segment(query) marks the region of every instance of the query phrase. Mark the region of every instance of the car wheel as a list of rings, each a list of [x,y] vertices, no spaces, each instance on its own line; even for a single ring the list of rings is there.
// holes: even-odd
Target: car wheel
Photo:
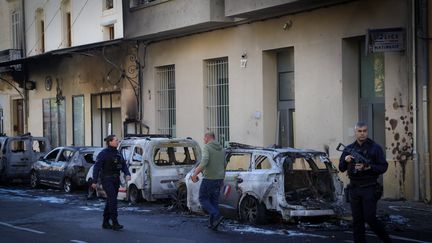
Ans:
[[[63,184],[63,188],[66,193],[69,193],[73,191],[73,185],[71,180],[69,180],[71,179],[66,177],[64,180]]]
[[[174,204],[175,208],[179,210],[180,211],[188,211],[187,202],[187,189],[185,185],[181,185],[178,189],[176,197]]]
[[[141,201],[141,197],[142,198],[140,190],[139,191],[135,185],[130,185],[129,188],[129,200],[132,204],[136,204]]]
[[[265,206],[261,203],[255,198],[251,196],[246,196],[242,201],[240,205],[240,212],[239,210],[240,218],[241,220],[252,224],[264,224],[265,222],[265,218],[266,210]]]
[[[32,188],[38,188],[40,185],[39,179],[36,171],[32,171],[30,177],[30,184]]]

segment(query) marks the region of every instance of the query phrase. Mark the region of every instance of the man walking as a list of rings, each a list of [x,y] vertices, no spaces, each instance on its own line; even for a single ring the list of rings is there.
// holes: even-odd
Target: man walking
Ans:
[[[216,231],[221,221],[222,223],[223,218],[219,210],[219,197],[220,191],[225,175],[225,152],[223,148],[215,139],[215,134],[212,132],[207,132],[204,137],[204,142],[205,144],[202,150],[202,160],[194,172],[191,178],[194,183],[198,181],[197,175],[202,171],[204,177],[201,184],[199,194],[199,200],[202,206],[209,214],[209,223],[208,227]]]
[[[101,170],[101,179],[103,188],[105,191],[107,196],[106,203],[103,215],[103,221],[102,228],[107,229],[119,230],[123,228],[123,225],[120,225],[117,219],[118,215],[117,208],[117,197],[120,184],[120,170],[126,175],[126,181],[131,180],[130,174],[125,161],[122,155],[117,149],[119,142],[115,135],[109,135],[104,139],[106,143],[107,147],[98,154],[93,170],[93,181],[92,186],[95,190],[97,186],[96,184]],[[113,224],[111,225],[109,221],[111,219]]]
[[[357,122],[355,129],[355,133],[356,141],[346,147],[340,158],[339,169],[342,172],[347,171],[350,182],[348,186],[348,191],[353,219],[353,230],[354,242],[366,242],[365,233],[365,222],[369,225],[372,231],[384,242],[392,242],[382,223],[376,217],[377,202],[382,195],[382,187],[377,181],[379,175],[385,173],[388,167],[382,148],[372,140],[368,138],[367,127],[366,123],[362,122]],[[351,154],[345,151],[351,149],[356,151],[371,162],[369,164],[361,163],[354,163],[356,158]]]

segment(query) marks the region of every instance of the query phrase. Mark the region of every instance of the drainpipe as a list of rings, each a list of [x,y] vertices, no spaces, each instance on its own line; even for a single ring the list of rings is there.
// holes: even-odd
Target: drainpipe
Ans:
[[[413,98],[412,97],[413,117],[413,159],[414,181],[414,200],[419,202],[419,187],[420,183],[419,176],[419,164],[417,150],[417,139],[416,141],[417,135],[417,92],[416,63],[417,59],[416,50],[416,7],[415,0],[412,0],[411,13],[411,28],[412,56],[411,60],[412,68],[411,67],[412,72]]]
[[[428,71],[429,63],[428,52],[429,54],[428,43],[428,2],[425,0],[421,0],[421,5],[419,10],[420,12],[421,30],[419,33],[421,36],[420,40],[422,48],[422,58],[421,60],[423,68],[421,69],[422,75],[422,108],[423,130],[422,132],[423,136],[423,149],[424,153],[423,160],[425,174],[424,176],[425,192],[425,196],[424,200],[427,202],[431,202],[430,167],[430,156],[429,152],[428,125],[428,87],[429,75]]]
[[[28,115],[29,111],[28,98],[28,90],[26,90],[25,85],[28,78],[28,72],[26,64],[22,63],[21,66],[23,74],[23,94],[24,98],[23,107],[24,114],[23,115],[24,129],[24,133],[28,133]],[[26,57],[26,46],[25,25],[25,0],[21,0],[21,47],[22,55],[21,53],[22,58]]]

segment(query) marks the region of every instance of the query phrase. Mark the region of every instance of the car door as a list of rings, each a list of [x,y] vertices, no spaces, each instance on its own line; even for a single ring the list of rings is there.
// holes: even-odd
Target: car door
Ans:
[[[56,183],[54,184],[60,184],[63,180],[66,167],[67,169],[68,164],[70,161],[74,152],[74,150],[66,148],[63,148],[59,153],[55,162],[52,164],[50,177],[51,177],[52,182]]]
[[[225,178],[223,182],[221,189],[219,200],[219,207],[222,212],[226,215],[231,215],[231,217],[236,217],[238,204],[243,192],[242,187],[244,183],[244,178],[251,172],[251,168],[252,154],[249,152],[239,152],[231,151],[226,153],[226,161],[227,161]]]
[[[42,182],[50,180],[51,174],[50,176],[51,168],[52,166],[55,162],[59,153],[61,150],[61,148],[56,148],[47,154],[42,160],[38,161],[37,168],[36,168],[39,177]]]
[[[10,138],[9,141],[7,151],[8,149],[8,168],[7,168],[9,176],[15,176],[19,177],[24,176],[29,174],[32,163],[31,158],[31,150],[30,139],[25,137],[20,138]]]

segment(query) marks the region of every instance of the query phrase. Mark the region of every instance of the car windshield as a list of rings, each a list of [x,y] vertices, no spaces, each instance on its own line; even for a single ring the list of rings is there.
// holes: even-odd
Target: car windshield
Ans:
[[[155,165],[159,166],[180,165],[191,165],[195,164],[196,160],[196,156],[194,148],[186,145],[185,146],[179,145],[174,146],[162,146],[155,149],[154,158],[153,156]]]

